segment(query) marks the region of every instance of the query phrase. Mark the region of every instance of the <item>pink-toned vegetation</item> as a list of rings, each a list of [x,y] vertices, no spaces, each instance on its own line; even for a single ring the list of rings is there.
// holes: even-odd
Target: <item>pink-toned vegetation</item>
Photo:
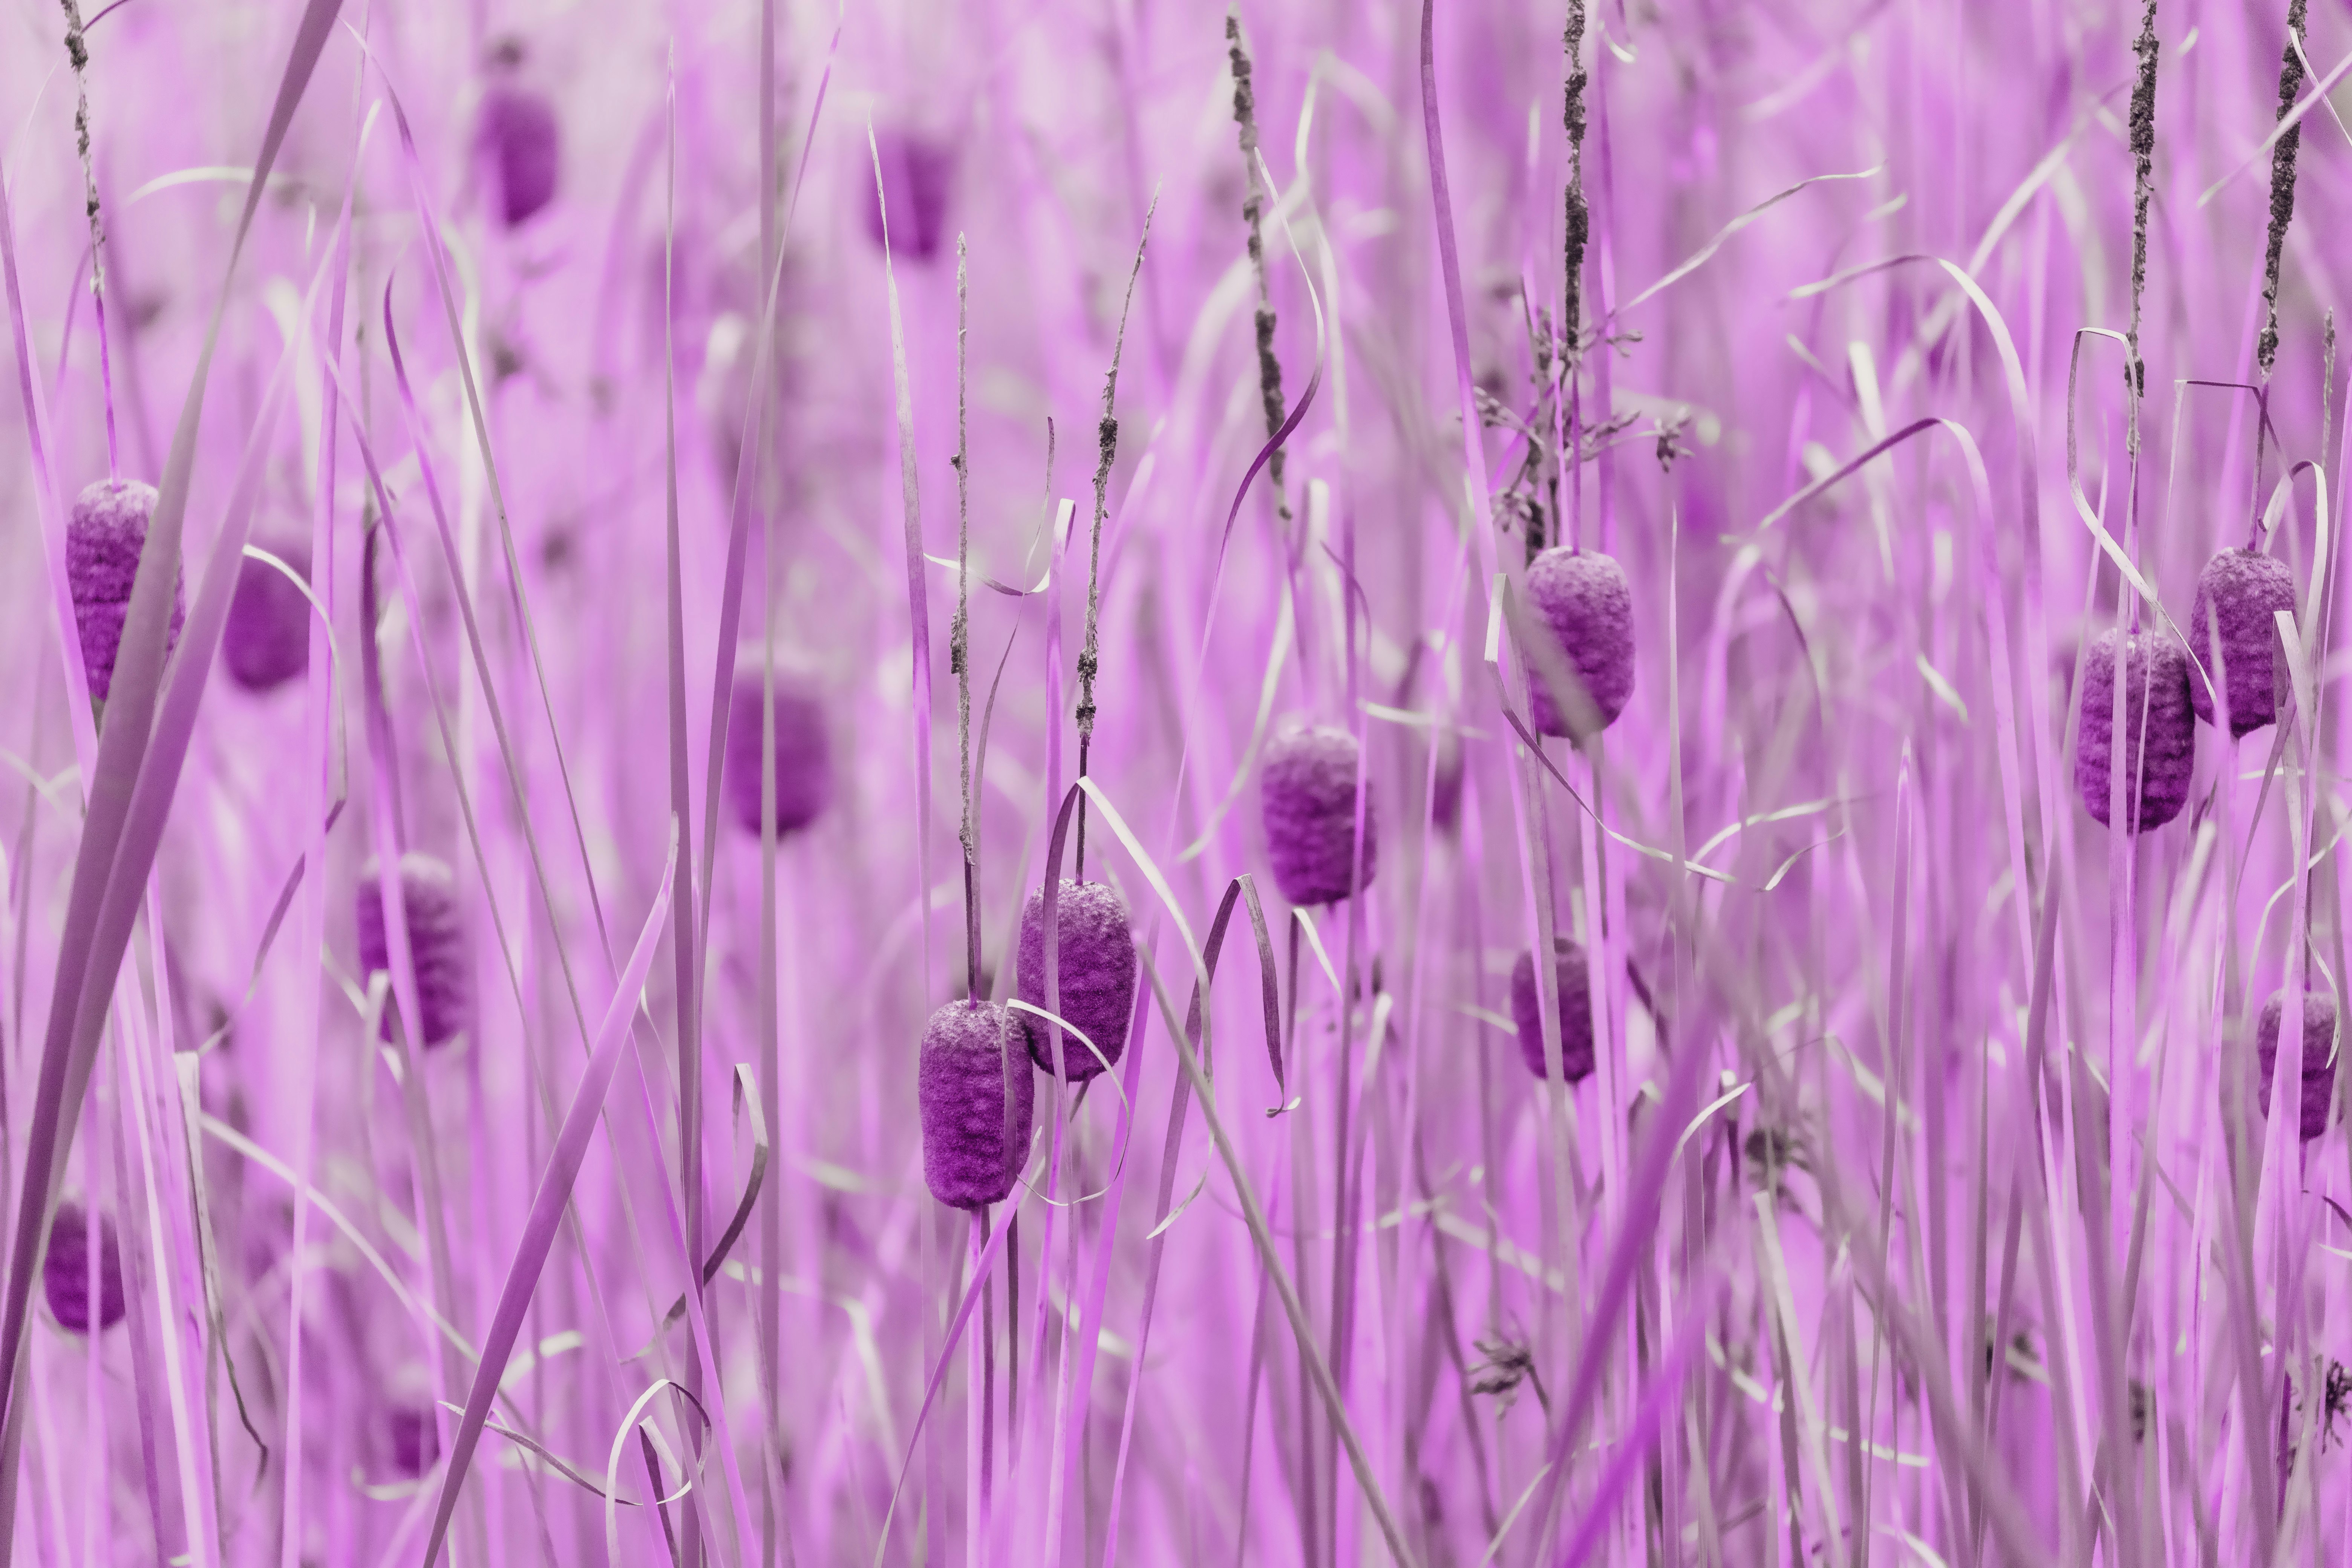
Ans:
[[[2338,1030],[2352,910],[2341,601],[2352,15],[2293,3],[1353,1],[544,6],[23,0],[0,47],[0,1565],[1480,1563],[2325,1564],[2352,1557],[2352,1157]]]

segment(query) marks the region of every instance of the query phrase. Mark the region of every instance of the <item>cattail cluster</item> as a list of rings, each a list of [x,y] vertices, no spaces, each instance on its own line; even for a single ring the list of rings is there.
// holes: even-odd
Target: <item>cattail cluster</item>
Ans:
[[[2323,993],[2306,993],[2304,998],[2303,1037],[2299,1101],[2299,1136],[2306,1144],[2326,1134],[2334,1091],[2336,1010],[2332,997]],[[2269,1117],[2285,997],[2282,992],[2269,998],[2259,1016],[2257,1037],[2259,1062],[2258,1094],[2263,1115]]]
[[[1567,936],[1555,937],[1555,982],[1558,999],[1562,1066],[1565,1081],[1572,1085],[1592,1075],[1596,1063],[1587,956],[1581,945]],[[1520,952],[1512,971],[1510,987],[1512,1014],[1523,1058],[1530,1073],[1539,1080],[1547,1076],[1534,956],[1529,951]]]
[[[2295,611],[2296,595],[2293,575],[2284,562],[2252,550],[2233,547],[2216,553],[2200,573],[2187,631],[2205,679],[2191,680],[2190,698],[2198,717],[2209,724],[2219,724],[2211,683],[2222,686],[2233,739],[2276,721],[2276,693],[2273,652],[2276,643],[2275,613]]]
[[[2155,632],[2132,633],[2124,642],[2124,728],[2118,748],[2114,707],[2118,632],[2109,630],[2095,639],[2085,657],[2075,773],[2077,787],[2093,819],[2107,826],[2110,816],[2110,767],[2119,750],[2126,769],[2125,795],[2129,831],[2143,832],[2171,821],[2187,805],[2194,765],[2194,718],[2189,654],[2175,639]]]
[[[452,1039],[468,1025],[472,1004],[472,974],[463,912],[454,875],[446,863],[425,854],[409,853],[399,859],[399,879],[421,1017],[417,1038],[425,1047],[437,1047]],[[380,866],[372,861],[362,873],[354,906],[362,973],[389,972],[393,966],[384,918]],[[383,1018],[386,1039],[397,1015],[397,1000],[387,1003]]]
[[[268,691],[305,672],[308,668],[310,605],[301,588],[274,565],[249,556],[241,563],[237,583],[223,626],[222,658],[230,676],[242,689],[257,693]],[[290,535],[264,546],[307,582],[310,575],[310,548],[308,540]]]
[[[807,827],[824,814],[833,796],[833,773],[826,710],[821,688],[809,672],[779,665],[774,670],[772,704],[776,830],[780,837]],[[730,692],[722,785],[730,815],[746,831],[756,837],[761,830],[763,668],[761,653],[754,649],[739,657]]]
[[[920,1047],[918,1087],[926,1183],[940,1203],[963,1209],[982,1209],[1007,1198],[1028,1153],[1035,1092],[1023,1016],[1004,1005],[959,1000],[939,1008],[929,1020]]]
[[[56,1210],[43,1267],[43,1289],[50,1312],[60,1326],[78,1334],[91,1331],[92,1237],[89,1216],[80,1205],[66,1200]],[[110,1217],[100,1215],[97,1230],[96,1281],[98,1289],[96,1321],[100,1331],[121,1321],[127,1309],[117,1231]]]
[[[1267,745],[1262,766],[1262,807],[1270,860],[1278,890],[1294,906],[1311,907],[1344,900],[1370,883],[1377,868],[1377,820],[1371,794],[1365,797],[1360,879],[1357,874],[1355,828],[1357,785],[1361,759],[1356,736],[1343,728],[1291,723],[1276,733]]]
[[[1059,1016],[1091,1041],[1094,1048],[1065,1033],[1063,1045],[1064,1070],[1071,1083],[1084,1082],[1117,1063],[1123,1052],[1138,984],[1139,960],[1125,903],[1108,884],[1062,880],[1055,903]],[[1017,963],[1018,994],[1023,1001],[1038,1009],[1047,1008],[1043,890],[1031,893],[1023,912]],[[1042,1018],[1026,1017],[1031,1054],[1040,1069],[1054,1071],[1052,1029]]]
[[[109,696],[141,554],[158,498],[155,488],[136,480],[100,480],[85,488],[73,504],[67,529],[67,571],[90,695],[102,702]],[[174,647],[185,618],[184,584],[176,577],[166,649]]]
[[[1526,574],[1528,597],[1557,644],[1580,691],[1556,694],[1539,667],[1531,677],[1530,714],[1538,734],[1581,738],[1612,725],[1630,699],[1634,684],[1634,650],[1631,590],[1622,565],[1606,554],[1557,545],[1538,554]]]

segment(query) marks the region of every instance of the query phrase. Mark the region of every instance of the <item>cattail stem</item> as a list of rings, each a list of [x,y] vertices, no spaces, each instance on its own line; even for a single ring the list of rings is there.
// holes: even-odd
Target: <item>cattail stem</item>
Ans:
[[[2299,123],[2282,134],[2273,148],[2267,240],[2263,289],[2266,317],[2256,352],[2258,378],[2266,384],[2272,374],[2279,342],[2277,302],[2284,239],[2293,216],[2301,128]],[[2306,0],[2290,0],[2287,14],[2287,40],[2283,50],[2275,119],[2283,121],[2291,110],[2306,77],[2298,44],[2305,26]]]
[[[2323,375],[2321,392],[2322,435],[2319,449],[2323,458],[2333,443],[2333,385],[2336,343],[2333,308],[2326,311],[2323,338]]]
[[[1076,715],[1079,742],[1078,776],[1087,777],[1097,709],[1094,686],[1099,668],[1098,616],[1100,591],[1100,552],[1107,511],[1107,492],[1118,448],[1118,424],[1115,413],[1115,394],[1128,322],[1159,196],[1156,191],[1147,213],[1131,270],[1104,390],[1098,429],[1098,459],[1095,476],[1086,635],[1077,666],[1081,691]],[[1073,880],[1084,882],[1086,807],[1081,796],[1077,815]]]
[[[1008,1475],[1017,1466],[1020,1453],[1020,1427],[1018,1415],[1020,1321],[1019,1291],[1020,1273],[1020,1255],[1019,1209],[1016,1204],[1008,1217],[1005,1258],[1003,1270],[1007,1284],[1007,1344],[1008,1361],[1006,1380],[1008,1463]]]
[[[87,71],[89,55],[79,0],[60,0],[67,20],[66,50],[75,74],[78,96],[75,121],[77,150],[85,183],[85,200],[90,243],[90,286],[96,331],[99,342],[110,482],[120,483],[121,474],[116,422],[112,397],[110,355],[104,308],[103,270],[103,225],[92,160]]]
[[[1321,1493],[1315,1484],[1315,1415],[1310,1377],[1303,1350],[1298,1357],[1298,1392],[1296,1486],[1303,1565],[1312,1568],[1320,1563],[1318,1518]],[[1309,1271],[1309,1241],[1315,1207],[1311,1189],[1311,1126],[1307,1105],[1302,1104],[1289,1120],[1293,1190],[1292,1194],[1294,1268],[1309,1317],[1313,1309],[1306,1295]],[[1298,984],[1303,911],[1294,910],[1289,924],[1283,1057],[1295,1075],[1304,1076],[1297,1041]]]
[[[957,606],[950,633],[950,666],[957,681],[961,805],[960,838],[962,850],[968,996],[976,1005],[983,1000],[977,845],[971,742],[971,664],[969,646],[969,496],[970,465],[968,422],[968,247],[965,235],[958,234],[957,300],[958,447],[952,464],[956,471],[959,506]]]
[[[994,1358],[992,1302],[993,1281],[982,1280],[982,1322],[967,1341],[968,1419],[966,1562],[972,1568],[982,1568],[987,1560],[992,1493]],[[990,1230],[989,1210],[985,1207],[972,1211],[969,1234],[970,1265],[976,1269],[982,1266]]]
[[[1568,138],[1570,174],[1564,196],[1565,221],[1563,313],[1559,327],[1564,343],[1561,360],[1563,378],[1572,384],[1580,345],[1581,269],[1589,238],[1589,213],[1583,188],[1582,146],[1586,127],[1584,95],[1588,79],[1580,56],[1587,21],[1585,0],[1569,0],[1564,33],[1567,74],[1563,92],[1563,128]],[[1570,446],[1561,456],[1572,477],[1575,448]]]
[[[1234,83],[1234,112],[1248,187],[1242,212],[1248,227],[1246,246],[1256,287],[1255,337],[1266,433],[1270,438],[1279,431],[1286,416],[1280,363],[1274,346],[1276,317],[1271,302],[1269,279],[1264,253],[1263,225],[1267,192],[1261,177],[1251,58],[1241,34],[1237,8],[1229,5],[1224,29]],[[1266,473],[1286,540],[1293,516],[1285,484],[1285,452],[1277,447],[1268,460]]]
[[[2135,163],[2133,253],[2130,289],[2127,454],[2136,460],[2139,448],[2138,405],[2145,391],[2145,369],[2140,348],[2141,309],[2147,272],[2148,210],[2152,195],[2152,166],[2155,138],[2155,105],[2159,44],[2155,32],[2157,0],[2146,0],[2141,31],[2133,47],[2139,62],[2130,109],[2129,142]]]

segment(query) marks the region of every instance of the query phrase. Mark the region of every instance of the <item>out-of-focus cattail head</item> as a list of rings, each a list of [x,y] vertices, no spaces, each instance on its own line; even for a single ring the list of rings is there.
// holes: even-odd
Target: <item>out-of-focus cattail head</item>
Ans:
[[[2305,995],[2298,1133],[2303,1143],[2315,1141],[2326,1131],[2334,1089],[2336,1015],[2333,998],[2326,994],[2306,992]],[[2263,1117],[2270,1115],[2274,1072],[2284,1016],[2284,993],[2272,995],[2259,1016],[2257,1037],[2259,1063],[2258,1095]]]
[[[79,1205],[68,1200],[57,1207],[43,1268],[43,1289],[50,1312],[61,1327],[77,1333],[88,1333],[91,1328],[90,1276],[91,1229],[87,1213]],[[101,1331],[120,1321],[127,1312],[117,1232],[111,1218],[101,1215],[98,1225],[97,1324]]]
[[[874,152],[880,163],[883,196],[887,202],[887,239],[894,259],[928,262],[939,253],[947,232],[947,215],[955,177],[957,158],[954,144],[947,139],[903,128],[876,129]],[[885,213],[875,189],[871,165],[864,170],[863,200],[866,231],[877,247],[885,241]]]
[[[1063,1040],[1064,1069],[1070,1082],[1083,1082],[1118,1062],[1123,1051],[1137,989],[1139,960],[1125,903],[1108,884],[1061,881],[1056,905],[1059,1016],[1087,1037],[1102,1058],[1066,1032]],[[1034,1008],[1047,1008],[1043,889],[1030,894],[1022,918],[1017,972],[1019,996]],[[1047,1073],[1054,1071],[1051,1027],[1033,1015],[1025,1019],[1033,1059]]]
[[[2126,804],[2133,813],[2131,831],[2147,831],[2171,821],[2187,805],[2194,765],[2194,722],[2189,656],[2179,643],[2156,631],[2130,635],[2125,649],[2125,732],[2117,748],[2114,730],[2115,668],[2118,634],[2111,629],[2095,638],[2084,660],[2084,682],[2075,773],[2077,787],[2092,817],[2103,825],[2109,824],[2110,757],[2120,749],[2126,764]],[[2133,770],[2137,770],[2137,802],[2131,801]]]
[[[430,1406],[405,1403],[394,1405],[385,1412],[385,1431],[391,1470],[403,1479],[421,1477],[436,1463],[441,1451],[436,1417]]]
[[[422,1017],[417,1037],[427,1048],[446,1043],[468,1026],[472,1005],[472,971],[463,912],[454,875],[443,861],[414,851],[400,858],[400,884]],[[362,973],[390,971],[392,963],[383,912],[380,867],[372,860],[362,873],[354,906]],[[398,1006],[395,1000],[385,1005],[384,1031],[389,1039]]]
[[[1451,835],[1458,832],[1465,780],[1465,754],[1459,731],[1449,728],[1438,730],[1434,742],[1435,755],[1430,808],[1432,823],[1440,832]]]
[[[301,588],[274,565],[249,556],[244,558],[224,625],[222,656],[230,677],[247,691],[267,692],[305,672],[308,667],[310,605]],[[310,574],[310,547],[308,539],[291,534],[262,545],[307,582]]]
[[[1366,794],[1360,884],[1354,874],[1356,790],[1361,755],[1355,735],[1342,728],[1290,722],[1267,743],[1263,762],[1262,807],[1271,864],[1277,888],[1292,905],[1305,907],[1338,901],[1370,884],[1377,868],[1377,821],[1374,796]]]
[[[101,701],[109,696],[140,557],[159,494],[153,487],[136,480],[100,480],[85,487],[74,503],[67,528],[67,570],[90,694]],[[184,581],[175,577],[167,648],[174,647],[186,616]]]
[[[1023,1016],[1002,1005],[955,1001],[938,1009],[929,1020],[920,1047],[918,1085],[926,1183],[939,1202],[957,1208],[982,1209],[1009,1196],[1029,1149],[1035,1090]]]
[[[831,748],[822,685],[811,671],[780,658],[775,667],[773,694],[776,827],[780,837],[803,829],[816,820],[830,804],[833,791]],[[728,742],[721,780],[730,813],[738,825],[756,837],[761,826],[762,654],[755,647],[739,655],[730,694]]]
[[[1531,717],[1539,734],[1573,737],[1608,727],[1622,714],[1634,687],[1635,658],[1631,593],[1623,569],[1613,557],[1557,545],[1541,552],[1528,568],[1528,596],[1556,639],[1593,711],[1589,716],[1565,710],[1539,669],[1531,676]]]
[[[1555,937],[1555,972],[1564,1079],[1571,1085],[1593,1074],[1596,1064],[1587,956],[1582,947],[1570,937]],[[1539,1079],[1547,1076],[1533,952],[1521,952],[1510,975],[1512,1013],[1523,1058],[1530,1073]]]
[[[560,164],[560,129],[553,107],[545,96],[504,75],[489,83],[482,99],[477,130],[477,147],[495,194],[496,211],[506,227],[514,228],[527,222],[549,205],[556,193]]]
[[[2187,632],[2205,678],[2191,679],[2190,697],[2197,717],[2210,724],[2218,722],[2216,703],[2208,682],[2224,682],[2231,732],[2239,738],[2276,721],[2273,662],[2276,611],[2296,609],[2296,592],[2292,574],[2284,562],[2254,551],[2233,547],[2213,555],[2200,574]],[[2220,636],[2218,659],[2213,637],[2217,625]]]

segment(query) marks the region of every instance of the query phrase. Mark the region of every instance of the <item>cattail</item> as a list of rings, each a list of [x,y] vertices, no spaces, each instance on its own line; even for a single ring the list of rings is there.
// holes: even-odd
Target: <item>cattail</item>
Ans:
[[[90,1327],[90,1246],[89,1219],[80,1206],[69,1201],[58,1204],[43,1267],[43,1288],[50,1311],[60,1326],[76,1333],[88,1333]],[[121,1321],[127,1310],[116,1227],[110,1216],[100,1216],[97,1281],[99,1291],[98,1326],[101,1331]]]
[[[1286,726],[1268,742],[1264,761],[1262,805],[1270,860],[1278,889],[1292,905],[1305,907],[1334,902],[1371,882],[1377,868],[1377,822],[1372,795],[1366,795],[1360,885],[1354,873],[1356,796],[1360,752],[1354,735],[1341,728],[1293,723]]]
[[[476,142],[495,183],[499,217],[509,229],[521,226],[549,205],[556,191],[560,157],[559,125],[551,104],[540,93],[503,80],[487,89],[480,109]]]
[[[806,827],[824,813],[831,799],[833,782],[826,713],[820,688],[811,675],[779,664],[775,669],[773,702],[776,830],[781,837]],[[721,780],[730,810],[737,823],[755,837],[761,829],[761,705],[764,682],[761,653],[756,649],[739,657],[730,696],[728,742]]]
[[[1531,678],[1531,717],[1539,734],[1577,737],[1606,728],[1622,712],[1634,683],[1634,650],[1631,593],[1622,566],[1609,555],[1557,545],[1538,555],[1527,573],[1528,595],[1556,639],[1593,711],[1590,717],[1562,710],[1539,668]]]
[[[2299,1131],[2301,1141],[2307,1143],[2319,1139],[2326,1131],[2334,1088],[2336,1008],[2331,995],[2306,992],[2304,1001],[2304,1014]],[[2268,999],[2259,1017],[2257,1037],[2260,1069],[2258,1091],[2263,1116],[2269,1117],[2284,1009],[2283,992]]]
[[[429,856],[410,852],[400,859],[401,889],[422,1018],[421,1045],[429,1047],[446,1043],[467,1026],[472,1001],[472,976],[464,921],[453,872],[446,864]],[[378,863],[372,860],[363,871],[356,900],[358,944],[362,973],[391,970]],[[384,1017],[385,1037],[390,1038],[398,1004],[388,1002]]]
[[[961,1209],[982,1209],[1008,1196],[1028,1153],[1034,1098],[1034,1078],[1027,1058],[1026,1029],[1020,1016],[1001,1005],[956,1000],[938,1009],[928,1022],[919,1052],[919,1099],[927,1184],[939,1202]]]
[[[1056,904],[1060,1017],[1087,1037],[1103,1059],[1066,1032],[1063,1051],[1066,1075],[1072,1083],[1083,1082],[1118,1062],[1123,1051],[1138,983],[1139,957],[1123,900],[1107,883],[1062,881]],[[1034,1007],[1046,1008],[1044,900],[1042,890],[1030,894],[1023,913],[1017,970],[1020,998]],[[1046,1073],[1054,1070],[1051,1026],[1033,1016],[1026,1019],[1032,1058]]]
[[[90,694],[100,701],[108,698],[141,553],[159,494],[154,488],[137,480],[101,480],[88,485],[73,505],[67,531],[67,568]],[[174,646],[185,617],[184,584],[176,578],[166,650]]]
[[[393,1406],[386,1415],[386,1432],[393,1472],[404,1479],[423,1476],[439,1458],[439,1438],[434,1413],[428,1406],[403,1404]]]
[[[1567,1083],[1575,1084],[1593,1074],[1596,1065],[1586,952],[1580,944],[1566,936],[1554,939],[1555,969],[1563,1073]],[[1547,1076],[1533,955],[1531,951],[1519,954],[1511,975],[1511,1006],[1523,1058],[1531,1074],[1540,1079]]]
[[[241,563],[237,584],[226,614],[223,634],[223,660],[233,680],[251,692],[266,692],[305,672],[308,667],[310,605],[301,589],[274,565],[247,556]],[[289,535],[265,547],[307,582],[310,574],[310,549],[308,540]]]
[[[2155,632],[2132,634],[2126,644],[2124,754],[2126,767],[2137,771],[2138,786],[2132,831],[2146,831],[2169,822],[2187,804],[2194,764],[2194,725],[2188,653],[2178,642]],[[2086,656],[2075,773],[2077,786],[2094,820],[2109,824],[2109,759],[2114,749],[2114,682],[2117,632],[2111,630],[2095,637]],[[2126,773],[2127,797],[2132,774]]]
[[[2206,679],[2190,681],[2190,699],[2198,717],[2210,725],[2219,721],[2209,682],[2224,682],[2232,737],[2239,738],[2276,721],[2273,677],[2274,613],[2295,610],[2296,596],[2293,574],[2282,561],[2248,549],[2231,548],[2213,555],[2200,574],[2188,631]],[[2216,623],[2221,636],[2218,662],[2212,638]]]
[[[946,216],[957,162],[952,143],[908,130],[877,130],[874,149],[881,165],[882,196],[887,200],[887,242],[894,258],[927,262],[938,254],[947,230]],[[869,237],[877,247],[885,242],[885,211],[874,190],[869,168],[866,182],[866,222]]]

